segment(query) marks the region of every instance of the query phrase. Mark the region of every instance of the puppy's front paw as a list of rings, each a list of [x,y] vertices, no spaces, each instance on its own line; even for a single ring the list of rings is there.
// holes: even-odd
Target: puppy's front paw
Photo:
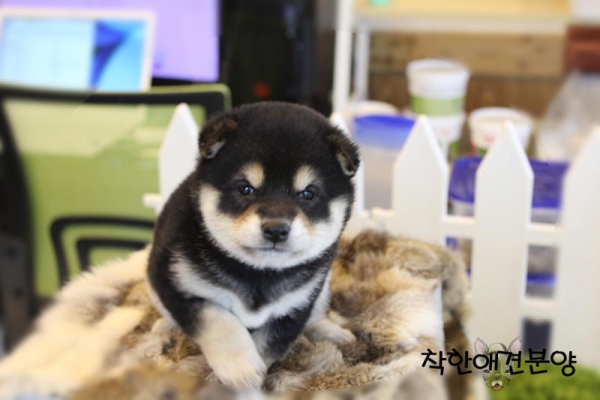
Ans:
[[[316,341],[323,340],[327,340],[340,345],[348,344],[356,342],[356,338],[351,331],[340,326],[325,317],[307,330],[307,336],[311,339]]]
[[[259,389],[262,385],[267,371],[267,367],[259,354],[255,351],[244,350],[240,349],[239,351],[233,351],[227,354],[223,354],[219,359],[213,360],[212,367],[214,373],[221,383],[237,389]]]
[[[356,342],[356,338],[350,330],[337,326],[330,333],[328,337],[331,341],[339,345],[351,344]]]
[[[246,389],[261,388],[267,369],[265,363],[261,357],[249,332],[241,323],[238,318],[226,310],[216,305],[208,305],[203,308],[202,317],[203,327],[196,338],[209,365],[220,382],[237,389]]]

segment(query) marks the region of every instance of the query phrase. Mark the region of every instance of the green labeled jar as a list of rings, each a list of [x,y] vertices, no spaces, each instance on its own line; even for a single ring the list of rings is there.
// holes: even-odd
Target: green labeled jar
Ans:
[[[406,71],[412,111],[418,114],[441,116],[461,114],[464,108],[464,99],[469,78],[469,71],[466,66],[458,62],[438,59],[420,59],[408,63]]]
[[[418,115],[426,115],[429,119],[436,134],[441,146],[445,151],[447,156],[451,158],[457,153],[457,146],[465,119],[464,108],[464,101],[468,82],[470,74],[468,68],[459,62],[439,59],[422,59],[409,62],[406,69],[411,112]]]

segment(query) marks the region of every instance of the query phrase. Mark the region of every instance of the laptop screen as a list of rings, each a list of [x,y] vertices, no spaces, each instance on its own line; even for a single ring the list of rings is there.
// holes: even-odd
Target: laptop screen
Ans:
[[[90,9],[111,11],[118,10],[124,11],[147,10],[155,15],[155,33],[154,41],[152,73],[153,77],[204,82],[216,82],[219,78],[219,26],[220,4],[219,0],[0,0],[0,6],[17,7],[55,7],[73,10],[85,10]]]
[[[151,34],[151,28],[147,19],[131,17],[80,17],[45,15],[12,15],[4,14],[0,31],[0,80],[9,83],[51,88],[82,90],[123,91],[137,91],[149,88],[149,71],[145,71],[145,64],[148,64],[147,43]]]

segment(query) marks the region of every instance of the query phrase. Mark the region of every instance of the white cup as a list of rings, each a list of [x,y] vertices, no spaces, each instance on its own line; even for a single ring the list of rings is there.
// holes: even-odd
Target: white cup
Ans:
[[[511,121],[524,148],[528,146],[534,121],[530,115],[522,111],[510,108],[500,107],[488,107],[475,110],[469,116],[468,123],[470,131],[471,143],[478,154],[482,155],[486,152],[505,129],[504,125],[505,121]]]
[[[462,114],[464,107],[464,99],[470,74],[466,66],[458,62],[438,59],[422,59],[409,62],[406,69],[411,109],[414,113],[432,116],[448,116]]]

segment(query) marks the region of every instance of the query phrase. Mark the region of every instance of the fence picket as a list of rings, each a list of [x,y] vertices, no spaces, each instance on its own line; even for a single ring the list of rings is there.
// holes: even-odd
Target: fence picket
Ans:
[[[187,104],[182,103],[177,106],[171,119],[164,139],[160,148],[158,165],[159,171],[159,187],[162,203],[166,202],[170,195],[185,178],[194,170],[199,153],[198,142],[199,129]]]
[[[552,332],[552,349],[566,352],[573,351],[577,358],[577,362],[592,366],[600,367],[600,351],[598,340],[600,336],[600,318],[598,318],[598,306],[600,302],[600,127],[596,127],[589,140],[572,165],[565,178],[561,222],[559,228],[559,245],[555,295],[556,301],[555,323]]]
[[[521,316],[520,312],[525,292],[526,273],[528,247],[527,242],[527,228],[530,220],[533,184],[533,173],[524,151],[512,124],[508,123],[503,134],[497,140],[481,164],[476,174],[475,231],[472,255],[472,271],[471,275],[473,314],[470,327],[472,335],[481,337],[485,341],[508,343],[521,332]]]
[[[448,172],[448,167],[430,124],[426,117],[420,115],[393,166],[392,198],[393,216],[392,233],[404,235],[440,244],[444,243],[443,223],[446,215],[447,204]]]

